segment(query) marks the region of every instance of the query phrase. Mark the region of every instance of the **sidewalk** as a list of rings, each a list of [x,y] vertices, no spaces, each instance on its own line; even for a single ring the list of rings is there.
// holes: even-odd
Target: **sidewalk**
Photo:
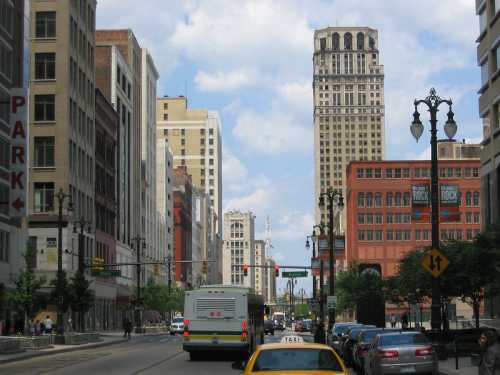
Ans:
[[[123,338],[123,332],[108,332],[102,334],[100,342],[91,343],[79,345],[55,345],[51,348],[36,350],[26,350],[25,352],[10,354],[0,354],[0,365],[6,363],[28,359],[40,356],[50,355],[88,349],[96,348],[120,343],[128,341],[127,339]]]
[[[469,357],[459,357],[458,362],[458,371],[456,367],[455,357],[451,357],[446,360],[439,361],[439,369],[440,375],[477,375],[478,371],[478,367],[472,365]]]

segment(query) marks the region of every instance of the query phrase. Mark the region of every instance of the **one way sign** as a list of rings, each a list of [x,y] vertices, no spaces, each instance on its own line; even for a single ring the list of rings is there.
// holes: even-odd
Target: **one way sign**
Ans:
[[[425,254],[422,261],[422,265],[428,272],[432,274],[433,277],[437,278],[445,271],[449,264],[449,260],[440,252],[436,249],[432,249],[429,253]]]

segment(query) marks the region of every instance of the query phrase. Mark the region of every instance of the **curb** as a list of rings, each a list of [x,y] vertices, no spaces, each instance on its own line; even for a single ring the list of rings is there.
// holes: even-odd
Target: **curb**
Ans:
[[[42,352],[44,351],[38,351],[26,354],[26,355],[15,358],[1,359],[0,357],[0,365],[4,364],[9,363],[31,359],[37,357],[54,355],[62,353],[66,353],[81,350],[85,350],[108,346],[125,342],[130,341],[127,339],[122,339],[117,340],[109,342],[103,342],[94,344],[96,345],[82,346],[73,346],[57,350]]]

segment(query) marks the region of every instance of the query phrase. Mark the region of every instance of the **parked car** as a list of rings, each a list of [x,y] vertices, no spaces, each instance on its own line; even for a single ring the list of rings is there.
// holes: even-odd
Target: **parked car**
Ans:
[[[335,323],[333,327],[331,332],[329,332],[327,339],[328,344],[338,352],[340,356],[341,350],[341,346],[343,342],[343,337],[347,332],[350,328],[358,326],[358,327],[363,325],[358,323],[352,322],[345,323]]]
[[[357,341],[358,334],[363,330],[373,328],[377,328],[372,325],[364,325],[362,326],[356,326],[349,329],[344,337],[345,339],[342,344],[341,349],[341,355],[344,361],[347,366],[352,366],[353,362],[352,349],[354,345]]]
[[[312,332],[312,319],[304,319],[303,322],[303,331],[306,332]]]
[[[379,334],[374,338],[367,355],[365,363],[365,375],[404,374],[427,374],[438,375],[438,358],[431,344],[428,340],[422,333],[416,332],[402,331],[398,332]]]
[[[353,361],[352,365],[358,375],[364,375],[365,357],[368,352],[369,347],[372,341],[375,337],[378,334],[395,332],[399,332],[399,329],[387,328],[375,328],[363,330],[358,334],[357,341],[353,346],[352,350],[353,356]]]
[[[171,324],[170,327],[170,333],[171,335],[175,335],[177,333],[182,334],[184,330],[184,317],[180,316],[178,316],[173,319]]]
[[[285,324],[284,320],[275,320],[274,323],[274,328],[275,330],[279,330],[281,331],[285,330]]]
[[[275,326],[273,321],[271,320],[265,320],[264,325],[264,333],[267,334],[274,335]]]

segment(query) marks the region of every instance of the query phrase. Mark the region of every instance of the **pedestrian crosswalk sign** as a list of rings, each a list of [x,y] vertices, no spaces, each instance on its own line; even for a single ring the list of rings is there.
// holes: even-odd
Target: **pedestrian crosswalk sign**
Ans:
[[[436,249],[432,249],[430,252],[425,254],[422,260],[422,264],[423,268],[427,270],[432,276],[436,278],[440,276],[445,271],[449,264],[449,260],[440,252]]]

